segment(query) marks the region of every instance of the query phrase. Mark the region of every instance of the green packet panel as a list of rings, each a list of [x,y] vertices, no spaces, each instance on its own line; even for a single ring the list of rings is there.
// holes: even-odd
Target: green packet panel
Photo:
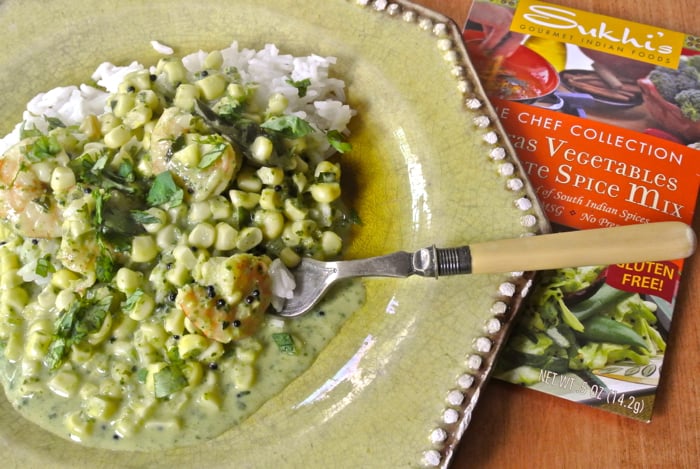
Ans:
[[[293,0],[183,1],[93,0],[71,1],[7,0],[0,4],[0,28],[4,33],[0,57],[0,93],[4,99],[0,133],[7,134],[18,120],[27,101],[41,90],[85,82],[100,62],[154,64],[160,56],[149,44],[153,39],[174,48],[177,55],[226,47],[234,40],[244,47],[257,49],[274,42],[283,53],[337,56],[336,72],[347,84],[349,104],[359,111],[351,126],[353,151],[343,158],[344,175],[349,179],[354,204],[364,224],[353,242],[347,257],[363,257],[403,250],[411,251],[433,244],[443,247],[547,232],[550,228],[467,58],[457,26],[443,16],[405,1],[317,0],[302,2]],[[367,303],[350,318],[309,370],[247,420],[217,439],[194,446],[153,453],[111,452],[87,448],[56,437],[19,418],[4,398],[0,400],[0,454],[4,467],[100,468],[157,467],[407,467],[448,465],[511,324],[511,320],[531,282],[532,274],[523,272],[439,279],[367,279]]]

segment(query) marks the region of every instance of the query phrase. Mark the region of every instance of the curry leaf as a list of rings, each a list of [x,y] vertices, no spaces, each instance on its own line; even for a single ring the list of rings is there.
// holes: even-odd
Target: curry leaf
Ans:
[[[136,210],[132,210],[130,213],[132,218],[134,221],[143,225],[160,223],[161,221],[157,216],[153,215],[147,211]]]
[[[59,118],[55,117],[45,117],[46,120],[49,125],[49,130],[55,129],[58,128],[65,128],[66,126]]]

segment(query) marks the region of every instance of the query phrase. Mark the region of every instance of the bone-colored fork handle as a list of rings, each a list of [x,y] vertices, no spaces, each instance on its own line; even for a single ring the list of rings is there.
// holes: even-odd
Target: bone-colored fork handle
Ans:
[[[622,263],[682,259],[692,254],[695,248],[696,240],[695,234],[689,226],[679,222],[662,222],[651,224],[569,232],[474,243],[468,246],[448,248],[427,247],[411,253],[402,251],[382,256],[347,261],[323,262],[306,257],[294,272],[296,283],[293,297],[287,300],[284,309],[280,314],[287,317],[297,316],[309,310],[319,300],[330,285],[340,279],[365,276],[378,277],[406,277],[414,275],[433,277],[474,273],[479,274],[543,270],[590,265],[606,265]]]
[[[682,222],[659,222],[602,229],[558,233],[542,236],[499,240],[470,244],[471,273],[493,273],[528,270],[544,270],[558,268],[564,266],[603,265],[633,262],[682,259],[691,255],[696,248],[696,237],[692,228]]]

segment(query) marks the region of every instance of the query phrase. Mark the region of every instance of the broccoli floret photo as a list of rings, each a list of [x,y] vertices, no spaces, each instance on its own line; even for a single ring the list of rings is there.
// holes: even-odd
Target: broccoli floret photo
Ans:
[[[661,96],[667,101],[679,107],[683,115],[690,120],[694,122],[700,121],[700,55],[693,56],[682,56],[677,69],[671,69],[663,67],[657,67],[649,73],[647,78],[652,82]]]
[[[688,66],[692,67],[700,73],[700,55],[695,55],[693,56],[683,56],[682,59]]]
[[[694,122],[700,121],[700,89],[687,89],[679,92],[675,97],[675,101],[679,107],[684,116]]]
[[[696,78],[690,74],[684,73],[681,69],[677,70],[659,67],[649,73],[648,78],[654,85],[661,96],[669,102],[676,104],[675,98],[678,93],[683,90],[700,88],[700,84]]]
[[[678,72],[682,74],[687,76],[692,79],[697,83],[700,83],[700,67],[699,69],[700,63],[697,58],[691,62],[687,56],[683,56],[679,63]]]

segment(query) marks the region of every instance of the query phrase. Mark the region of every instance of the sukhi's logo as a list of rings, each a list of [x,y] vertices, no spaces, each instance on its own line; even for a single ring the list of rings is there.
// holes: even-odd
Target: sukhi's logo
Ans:
[[[532,23],[543,26],[561,30],[573,29],[577,30],[580,35],[605,40],[623,45],[631,45],[636,48],[640,49],[644,49],[651,52],[655,51],[661,54],[669,54],[673,53],[673,47],[669,45],[663,45],[655,46],[651,41],[662,38],[666,35],[661,31],[656,32],[656,39],[653,34],[647,34],[643,43],[632,36],[632,32],[629,27],[625,27],[622,33],[618,34],[615,30],[609,29],[608,23],[601,21],[599,25],[588,28],[577,21],[575,12],[556,7],[552,7],[543,5],[532,5],[529,10],[533,13],[527,13],[522,16]]]
[[[677,67],[685,37],[683,34],[676,32],[610,17],[531,0],[521,0],[516,8],[511,30],[522,33],[568,43],[608,53],[668,67]]]

